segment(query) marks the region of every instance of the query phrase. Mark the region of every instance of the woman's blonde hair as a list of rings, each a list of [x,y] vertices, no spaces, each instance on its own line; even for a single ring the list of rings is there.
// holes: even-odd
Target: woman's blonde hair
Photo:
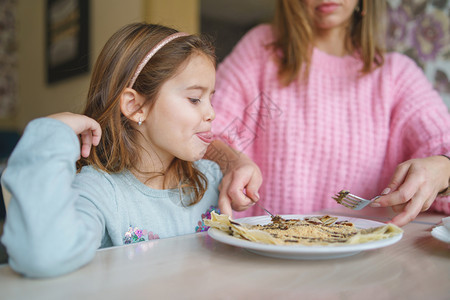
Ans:
[[[100,124],[102,131],[102,137],[98,146],[94,148],[89,157],[78,162],[78,172],[83,166],[90,165],[109,173],[117,173],[127,169],[135,169],[139,161],[139,153],[146,150],[137,143],[140,132],[133,127],[130,120],[120,112],[120,97],[122,92],[129,84],[139,64],[145,55],[159,42],[168,36],[178,31],[161,25],[141,23],[133,23],[122,28],[109,39],[102,50],[95,64],[91,80],[84,114],[94,119]],[[175,75],[181,65],[194,54],[202,54],[209,58],[215,64],[214,48],[211,42],[203,36],[187,35],[175,39],[164,46],[154,55],[141,71],[132,88],[147,99],[145,105],[152,107],[163,84]],[[185,191],[193,191],[192,204],[197,203],[202,197],[207,188],[207,179],[192,163],[175,158],[166,172],[151,173],[155,176],[171,174],[179,184],[178,189]],[[146,174],[148,173],[138,170],[137,171]]]
[[[278,61],[279,68],[278,77],[282,85],[287,86],[299,76],[306,80],[308,76],[314,38],[314,31],[312,21],[309,15],[307,5],[301,0],[278,0],[273,24],[275,35],[275,40],[272,46],[281,51],[281,55]],[[348,41],[349,51],[358,51],[360,55],[363,65],[360,73],[367,74],[379,67],[384,63],[384,50],[382,39],[384,36],[383,18],[386,4],[384,0],[359,0],[357,8],[353,14],[350,26],[348,32]]]

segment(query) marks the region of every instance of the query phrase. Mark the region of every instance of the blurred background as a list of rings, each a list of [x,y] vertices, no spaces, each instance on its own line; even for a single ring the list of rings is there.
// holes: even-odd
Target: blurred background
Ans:
[[[0,0],[0,130],[8,129],[21,131],[30,120],[51,113],[63,111],[79,111],[83,106],[90,78],[90,70],[106,40],[121,27],[129,23],[144,21],[166,25],[191,33],[205,32],[212,35],[217,43],[217,52],[221,59],[248,29],[261,22],[269,21],[272,15],[274,0],[95,0]],[[68,73],[59,72],[65,66]],[[77,52],[79,44],[83,44],[81,50]],[[49,81],[49,67],[52,73]]]
[[[227,55],[243,34],[259,23],[270,22],[274,10],[275,0],[69,0],[0,0],[0,174],[10,154],[27,123],[32,119],[63,111],[80,112],[84,104],[93,63],[107,39],[122,26],[129,23],[143,21],[162,24],[191,33],[205,33],[211,35],[215,41],[219,62]],[[402,52],[414,59],[424,72],[450,108],[450,38],[449,31],[450,7],[449,0],[388,0],[388,35],[386,41],[387,49]],[[6,213],[0,200],[0,224]]]

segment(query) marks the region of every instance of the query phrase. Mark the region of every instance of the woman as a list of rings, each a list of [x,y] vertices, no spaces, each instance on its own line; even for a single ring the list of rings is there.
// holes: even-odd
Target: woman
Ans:
[[[384,53],[380,42],[382,38],[380,25],[385,6],[384,1],[337,0],[333,1],[307,0],[279,0],[273,25],[259,25],[248,33],[219,67],[214,102],[217,117],[213,129],[238,150],[243,151],[258,164],[262,172],[264,182],[259,191],[265,208],[279,214],[307,213],[338,205],[331,197],[343,188],[368,200],[378,194],[384,194],[371,206],[378,207],[391,206],[398,214],[391,221],[401,226],[415,218],[419,212],[431,208],[450,213],[449,197],[441,197],[449,185],[450,171],[450,159],[442,155],[450,156],[450,118],[446,107],[421,70],[408,58],[400,54]],[[251,204],[251,199],[230,202],[234,210],[242,210]],[[257,206],[235,216],[259,215],[263,213]],[[250,198],[258,199],[257,193],[253,193]],[[223,205],[222,212],[231,213]],[[227,185],[228,179],[224,178],[222,184]]]

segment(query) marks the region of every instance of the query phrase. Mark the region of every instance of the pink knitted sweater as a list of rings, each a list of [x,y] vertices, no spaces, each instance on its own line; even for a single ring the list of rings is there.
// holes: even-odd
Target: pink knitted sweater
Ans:
[[[385,56],[385,64],[368,75],[358,78],[358,72],[362,66],[361,61],[352,56],[334,57],[314,48],[308,85],[296,82],[282,88],[277,79],[277,66],[274,62],[273,53],[265,46],[274,40],[270,25],[261,25],[248,32],[219,67],[213,104],[216,111],[216,119],[213,123],[213,130],[235,148],[248,154],[261,168],[264,182],[259,192],[263,205],[277,214],[300,214],[338,206],[331,197],[339,191],[345,189],[369,199],[380,193],[386,186],[397,165],[405,160],[439,154],[450,155],[450,114],[440,97],[414,62],[405,56],[393,53]],[[432,208],[450,214],[450,197],[438,197]],[[264,214],[259,208],[255,206],[242,213],[236,213],[234,217]]]

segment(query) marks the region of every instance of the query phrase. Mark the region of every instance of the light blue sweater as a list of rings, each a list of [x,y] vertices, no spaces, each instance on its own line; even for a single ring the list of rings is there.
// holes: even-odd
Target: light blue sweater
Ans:
[[[147,187],[128,171],[117,174],[108,174],[90,167],[84,167],[80,173],[76,174],[76,162],[80,154],[80,143],[72,129],[60,121],[47,118],[41,118],[30,122],[9,160],[7,168],[2,177],[2,183],[13,195],[7,211],[7,215],[2,242],[7,249],[10,266],[18,272],[30,277],[57,276],[74,270],[91,261],[98,248],[118,245],[158,238],[165,238],[202,231],[203,227],[202,218],[218,205],[218,186],[222,178],[222,174],[217,164],[207,160],[201,160],[195,163],[198,169],[204,173],[208,180],[208,188],[202,200],[197,204],[189,206],[183,204],[188,199],[181,199],[178,190],[157,190]]]

